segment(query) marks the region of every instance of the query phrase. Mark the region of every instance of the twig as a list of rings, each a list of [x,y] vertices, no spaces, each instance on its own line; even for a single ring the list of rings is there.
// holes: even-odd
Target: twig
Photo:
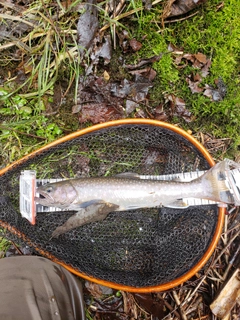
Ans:
[[[187,315],[194,311],[198,308],[199,303],[202,302],[202,296],[201,296],[197,298],[194,303],[191,303],[190,305],[185,312],[186,312]]]
[[[164,21],[164,24],[169,23],[173,23],[186,20],[194,16],[200,12],[198,11],[197,11],[194,13],[189,15],[189,16],[177,19],[172,20],[168,20]]]
[[[15,3],[15,4],[5,1],[0,1],[0,4],[5,7],[9,8],[18,12],[19,13],[21,13],[23,11],[21,7]]]
[[[144,7],[138,7],[140,8],[136,8],[127,12],[117,15],[111,22],[104,26],[100,29],[100,32],[102,32],[110,27],[110,26],[113,22],[114,24],[119,20],[123,18],[127,17],[139,11],[140,11],[144,10]],[[152,6],[153,5],[159,4],[157,3],[164,1],[162,0],[156,0],[152,2]]]
[[[23,255],[22,251],[18,248],[14,241],[11,241],[12,244],[17,251],[20,255]]]
[[[173,289],[172,293],[177,305],[178,306],[180,311],[181,317],[183,320],[187,320],[187,317],[185,311],[183,309],[180,301],[176,291],[174,290]]]
[[[36,25],[30,22],[23,19],[19,16],[14,16],[6,14],[1,14],[0,12],[0,18],[2,19],[6,19],[14,21],[18,21],[26,24],[32,27],[32,28],[36,27]]]
[[[177,310],[173,308],[158,292],[157,296],[162,302],[163,300],[163,302],[167,308],[171,311],[171,313],[175,314],[175,316],[177,316],[180,320],[180,314],[176,311]]]
[[[222,278],[224,279],[222,280],[226,280],[227,277],[229,272],[235,261],[237,257],[240,252],[240,247],[239,245],[233,256],[231,260],[230,260],[228,265],[224,273]]]
[[[213,266],[214,264],[215,266],[215,264],[220,258],[228,249],[229,247],[232,243],[240,234],[240,229],[229,241],[227,245],[223,249],[218,256],[214,262]]]

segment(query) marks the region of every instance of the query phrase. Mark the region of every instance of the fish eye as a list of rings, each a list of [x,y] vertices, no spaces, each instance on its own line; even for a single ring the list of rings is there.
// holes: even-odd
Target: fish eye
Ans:
[[[48,187],[46,190],[47,193],[49,193],[54,189],[52,187]]]

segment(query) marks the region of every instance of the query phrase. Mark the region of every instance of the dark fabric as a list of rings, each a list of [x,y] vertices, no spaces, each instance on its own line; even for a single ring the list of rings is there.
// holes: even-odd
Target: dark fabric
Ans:
[[[69,272],[61,266],[45,258],[34,256],[9,257],[0,260],[0,320],[54,320],[78,320],[85,319],[84,311],[82,287],[81,282]]]

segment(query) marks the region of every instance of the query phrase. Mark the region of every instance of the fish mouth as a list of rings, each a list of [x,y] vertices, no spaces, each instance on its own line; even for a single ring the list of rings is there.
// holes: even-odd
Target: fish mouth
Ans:
[[[54,200],[47,192],[41,191],[37,189],[35,192],[39,194],[38,198],[36,195],[34,198],[35,202],[39,204],[47,206],[52,205],[55,203]]]

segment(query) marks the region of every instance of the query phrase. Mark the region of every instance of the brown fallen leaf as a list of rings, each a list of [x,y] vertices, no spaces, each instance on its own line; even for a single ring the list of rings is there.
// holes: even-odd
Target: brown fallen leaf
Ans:
[[[129,43],[130,46],[134,52],[138,51],[142,48],[142,44],[134,38],[130,40]]]
[[[203,92],[204,96],[210,97],[209,98],[213,101],[218,102],[224,99],[225,96],[227,92],[227,88],[225,84],[221,78],[215,80],[215,84],[217,85],[217,88],[212,87],[214,86],[209,86],[207,83],[205,86],[205,91]]]
[[[102,59],[103,57],[104,63],[104,65],[106,65],[110,62],[112,54],[112,50],[111,39],[110,35],[107,35],[103,37],[99,35],[94,39],[92,49],[92,51],[90,55],[91,60],[94,65],[98,64],[100,56]]]
[[[149,80],[149,81],[153,81],[157,74],[155,70],[150,67],[147,68],[136,70],[129,71],[130,74],[135,75],[140,75]]]
[[[188,87],[189,87],[192,93],[199,93],[203,91],[204,89],[200,87],[199,88],[199,84],[200,84],[202,79],[200,78],[202,77],[198,78],[194,78],[192,82],[191,78],[187,77],[186,80],[187,84],[188,82]],[[198,79],[200,80],[197,80]]]
[[[110,288],[88,281],[85,281],[85,286],[89,292],[90,292],[93,297],[94,298],[99,299],[103,297],[105,295],[112,294],[113,292],[114,291]]]
[[[113,107],[109,106],[105,103],[91,103],[83,105],[82,104],[81,112],[79,118],[79,122],[82,123],[87,122],[85,121],[90,121],[95,124],[105,122],[112,120],[116,120],[121,118],[122,114]]]
[[[126,106],[125,111],[127,116],[134,111],[139,107],[139,104],[135,102],[130,100],[126,100]]]
[[[126,69],[133,70],[139,68],[147,64],[152,63],[159,61],[160,61],[160,58],[161,60],[163,54],[162,53],[160,54],[147,59],[143,59],[138,63],[134,65],[124,65],[124,67],[128,68]]]
[[[184,58],[192,62],[192,66],[195,68],[202,69],[200,68],[204,66],[203,65],[207,63],[207,59],[205,55],[201,53],[193,54],[186,53],[188,54],[184,54],[183,57]]]
[[[201,68],[201,73],[202,77],[206,78],[205,77],[209,74],[209,69],[211,65],[211,60],[209,59],[207,59],[207,61],[205,65]]]
[[[151,317],[156,320],[160,320],[164,318],[164,305],[163,301],[157,299],[154,294],[149,293],[139,294],[141,293],[137,293],[133,295],[139,306],[140,306],[149,314],[151,314]]]
[[[192,116],[190,111],[186,109],[186,105],[185,101],[181,98],[174,96],[176,95],[171,94],[166,97],[166,98],[169,103],[170,101],[170,109],[172,116],[175,116],[183,118],[186,122],[191,122],[192,120]]]
[[[206,1],[207,0],[176,0],[172,3],[170,11],[168,16],[171,17],[185,14],[186,13],[198,6]],[[172,0],[167,0],[170,1]]]
[[[90,48],[91,45],[99,26],[98,17],[98,11],[96,5],[96,0],[89,0],[87,4],[86,2],[84,13],[80,16],[77,26],[77,28],[79,40],[78,39],[79,50],[81,54],[84,54],[85,50]]]
[[[168,117],[166,113],[163,109],[163,107],[164,106],[160,105],[156,107],[154,117],[156,120],[163,121],[167,121],[168,119]]]
[[[203,54],[199,52],[196,54],[194,54],[195,59],[199,61],[200,63],[205,64],[207,63],[207,59],[206,55]]]

